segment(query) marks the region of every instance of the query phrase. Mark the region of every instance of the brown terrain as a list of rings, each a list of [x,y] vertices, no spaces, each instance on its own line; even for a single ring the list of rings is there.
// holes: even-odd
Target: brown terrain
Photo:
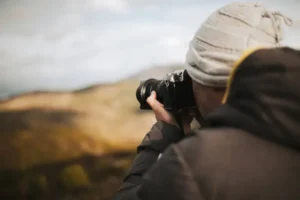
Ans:
[[[25,94],[0,102],[0,150],[1,154],[0,171],[0,199],[92,199],[109,200],[117,189],[121,181],[129,167],[135,154],[136,147],[155,121],[153,113],[139,110],[139,105],[134,94],[140,81],[133,80],[140,78],[136,77],[110,85],[99,85],[72,92],[37,92]],[[148,69],[146,74],[155,77],[155,73],[151,73]],[[156,68],[157,73],[162,71]],[[142,79],[149,78],[144,75]],[[174,71],[174,67],[168,71]]]

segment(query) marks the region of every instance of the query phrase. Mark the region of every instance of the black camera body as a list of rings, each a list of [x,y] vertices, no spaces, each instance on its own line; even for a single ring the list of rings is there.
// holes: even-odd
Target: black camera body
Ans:
[[[141,83],[137,89],[136,94],[137,100],[139,101],[141,110],[150,110],[151,108],[146,101],[149,96],[150,96],[152,91],[155,91],[157,95],[157,100],[164,105],[164,108],[168,111],[172,113],[177,113],[185,109],[196,108],[196,105],[193,93],[192,85],[192,81],[186,70],[178,70],[174,72],[167,74],[167,76],[161,80],[153,79],[149,79],[145,81],[141,82]]]

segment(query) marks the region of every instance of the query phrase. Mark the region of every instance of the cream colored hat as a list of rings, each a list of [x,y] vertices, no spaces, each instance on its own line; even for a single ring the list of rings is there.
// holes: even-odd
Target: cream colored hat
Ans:
[[[186,58],[186,69],[193,80],[203,85],[214,87],[226,87],[227,79],[234,63],[246,49],[260,46],[267,47],[273,47],[280,46],[280,44],[283,39],[283,22],[289,26],[292,24],[292,20],[278,12],[272,12],[268,10],[262,5],[255,3],[231,3],[215,11],[201,26],[190,43]]]

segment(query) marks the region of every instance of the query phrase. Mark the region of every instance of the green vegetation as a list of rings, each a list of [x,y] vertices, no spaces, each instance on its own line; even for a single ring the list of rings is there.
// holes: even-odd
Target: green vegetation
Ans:
[[[62,187],[68,191],[73,191],[85,189],[89,188],[91,184],[89,180],[89,178],[86,172],[81,165],[75,164],[64,168],[61,173],[60,175],[59,182]]]
[[[28,196],[32,197],[33,198],[37,198],[41,196],[47,195],[49,191],[48,190],[48,184],[47,179],[45,175],[35,175],[37,176],[33,176],[28,179],[28,184],[27,182],[28,190]]]
[[[86,156],[73,160],[67,160],[62,162],[58,162],[47,165],[38,166],[21,172],[19,171],[0,171],[0,199],[63,199],[72,199],[76,200],[87,199],[93,199],[110,200],[112,196],[120,185],[121,181],[127,173],[128,169],[136,153],[122,152],[118,154],[96,157]]]

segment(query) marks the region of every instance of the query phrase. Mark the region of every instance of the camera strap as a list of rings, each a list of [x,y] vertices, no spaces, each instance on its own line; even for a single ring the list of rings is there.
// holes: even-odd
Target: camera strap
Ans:
[[[182,118],[180,113],[178,112],[174,114],[175,120],[177,121],[178,125],[179,125],[181,138],[183,138],[185,136],[183,124]]]

